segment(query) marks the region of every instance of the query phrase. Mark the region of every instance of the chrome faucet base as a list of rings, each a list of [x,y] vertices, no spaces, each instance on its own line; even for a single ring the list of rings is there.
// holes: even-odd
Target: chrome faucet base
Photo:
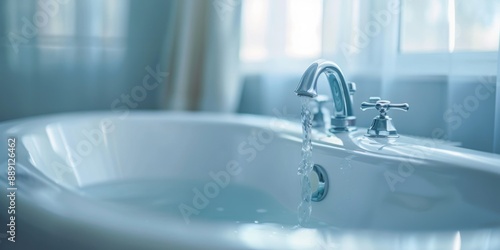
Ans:
[[[392,123],[392,119],[388,116],[380,117],[382,116],[378,116],[374,118],[370,127],[365,135],[365,136],[370,137],[382,137],[395,138],[399,137],[399,136],[396,129],[395,128]]]
[[[330,121],[331,121],[331,127],[329,130],[329,132],[333,133],[348,132],[357,130],[356,123],[356,117],[354,116],[350,116],[348,117],[332,117]]]

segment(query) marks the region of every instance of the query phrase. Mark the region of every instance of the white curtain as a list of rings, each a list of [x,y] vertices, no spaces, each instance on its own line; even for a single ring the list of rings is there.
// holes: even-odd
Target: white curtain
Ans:
[[[495,115],[495,121],[494,125],[495,129],[494,134],[494,152],[500,154],[500,50],[499,50],[497,67],[497,69],[498,67],[496,81],[497,79],[496,90],[496,96]],[[500,45],[499,43],[499,47],[500,49]]]
[[[213,1],[203,0],[178,0],[173,3],[174,14],[165,38],[166,62],[168,73],[167,82],[162,106],[167,109],[178,110],[195,110],[221,112],[234,112],[239,102],[240,94],[240,87],[238,67],[239,59],[239,39],[241,4],[240,0],[217,0]]]

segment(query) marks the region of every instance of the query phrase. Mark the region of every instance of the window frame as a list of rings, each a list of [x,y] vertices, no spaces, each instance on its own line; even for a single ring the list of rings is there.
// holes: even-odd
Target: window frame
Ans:
[[[393,23],[398,25],[392,28],[388,35],[393,37],[386,38],[392,40],[391,44],[396,50],[396,54],[392,57],[394,61],[394,71],[399,76],[451,76],[449,75],[459,76],[497,75],[497,63],[500,50],[500,43],[496,51],[463,51],[441,52],[424,52],[420,53],[410,52],[402,52],[401,47],[401,22],[403,14],[401,0],[395,0],[399,2],[400,10],[397,16],[398,20]]]
[[[441,53],[403,53],[399,52],[396,58],[394,71],[399,73],[397,75],[445,75],[466,76],[489,75],[497,75],[497,62],[498,52],[463,52]]]

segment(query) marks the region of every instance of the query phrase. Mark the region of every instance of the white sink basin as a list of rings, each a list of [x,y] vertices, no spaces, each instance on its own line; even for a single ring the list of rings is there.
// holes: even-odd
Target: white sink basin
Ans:
[[[1,238],[0,244],[25,248],[80,249],[500,249],[500,156],[448,146],[430,141],[402,137],[395,140],[370,139],[363,136],[365,130],[328,136],[317,131],[313,136],[313,160],[327,171],[330,189],[324,200],[313,204],[312,220],[306,228],[298,228],[296,211],[300,198],[299,179],[296,172],[300,160],[301,130],[298,124],[277,119],[252,116],[156,112],[138,112],[122,117],[107,113],[88,113],[49,116],[7,122],[0,125],[0,132],[4,142],[9,138],[16,138],[17,231],[15,244]],[[1,154],[2,169],[7,169],[7,157]],[[2,191],[7,189],[7,179],[2,175]],[[9,205],[2,199],[2,212]],[[3,153],[8,151],[5,143],[0,148]]]

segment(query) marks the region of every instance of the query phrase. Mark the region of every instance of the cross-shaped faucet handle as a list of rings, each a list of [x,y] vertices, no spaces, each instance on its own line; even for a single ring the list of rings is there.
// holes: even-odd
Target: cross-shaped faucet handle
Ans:
[[[397,104],[391,104],[390,101],[385,100],[381,100],[381,98],[379,97],[370,97],[369,102],[363,102],[361,105],[361,110],[366,111],[364,110],[371,109],[375,109],[379,111],[381,116],[385,116],[388,110],[391,109],[396,109],[400,110],[407,111],[409,110],[409,106],[407,103]]]

